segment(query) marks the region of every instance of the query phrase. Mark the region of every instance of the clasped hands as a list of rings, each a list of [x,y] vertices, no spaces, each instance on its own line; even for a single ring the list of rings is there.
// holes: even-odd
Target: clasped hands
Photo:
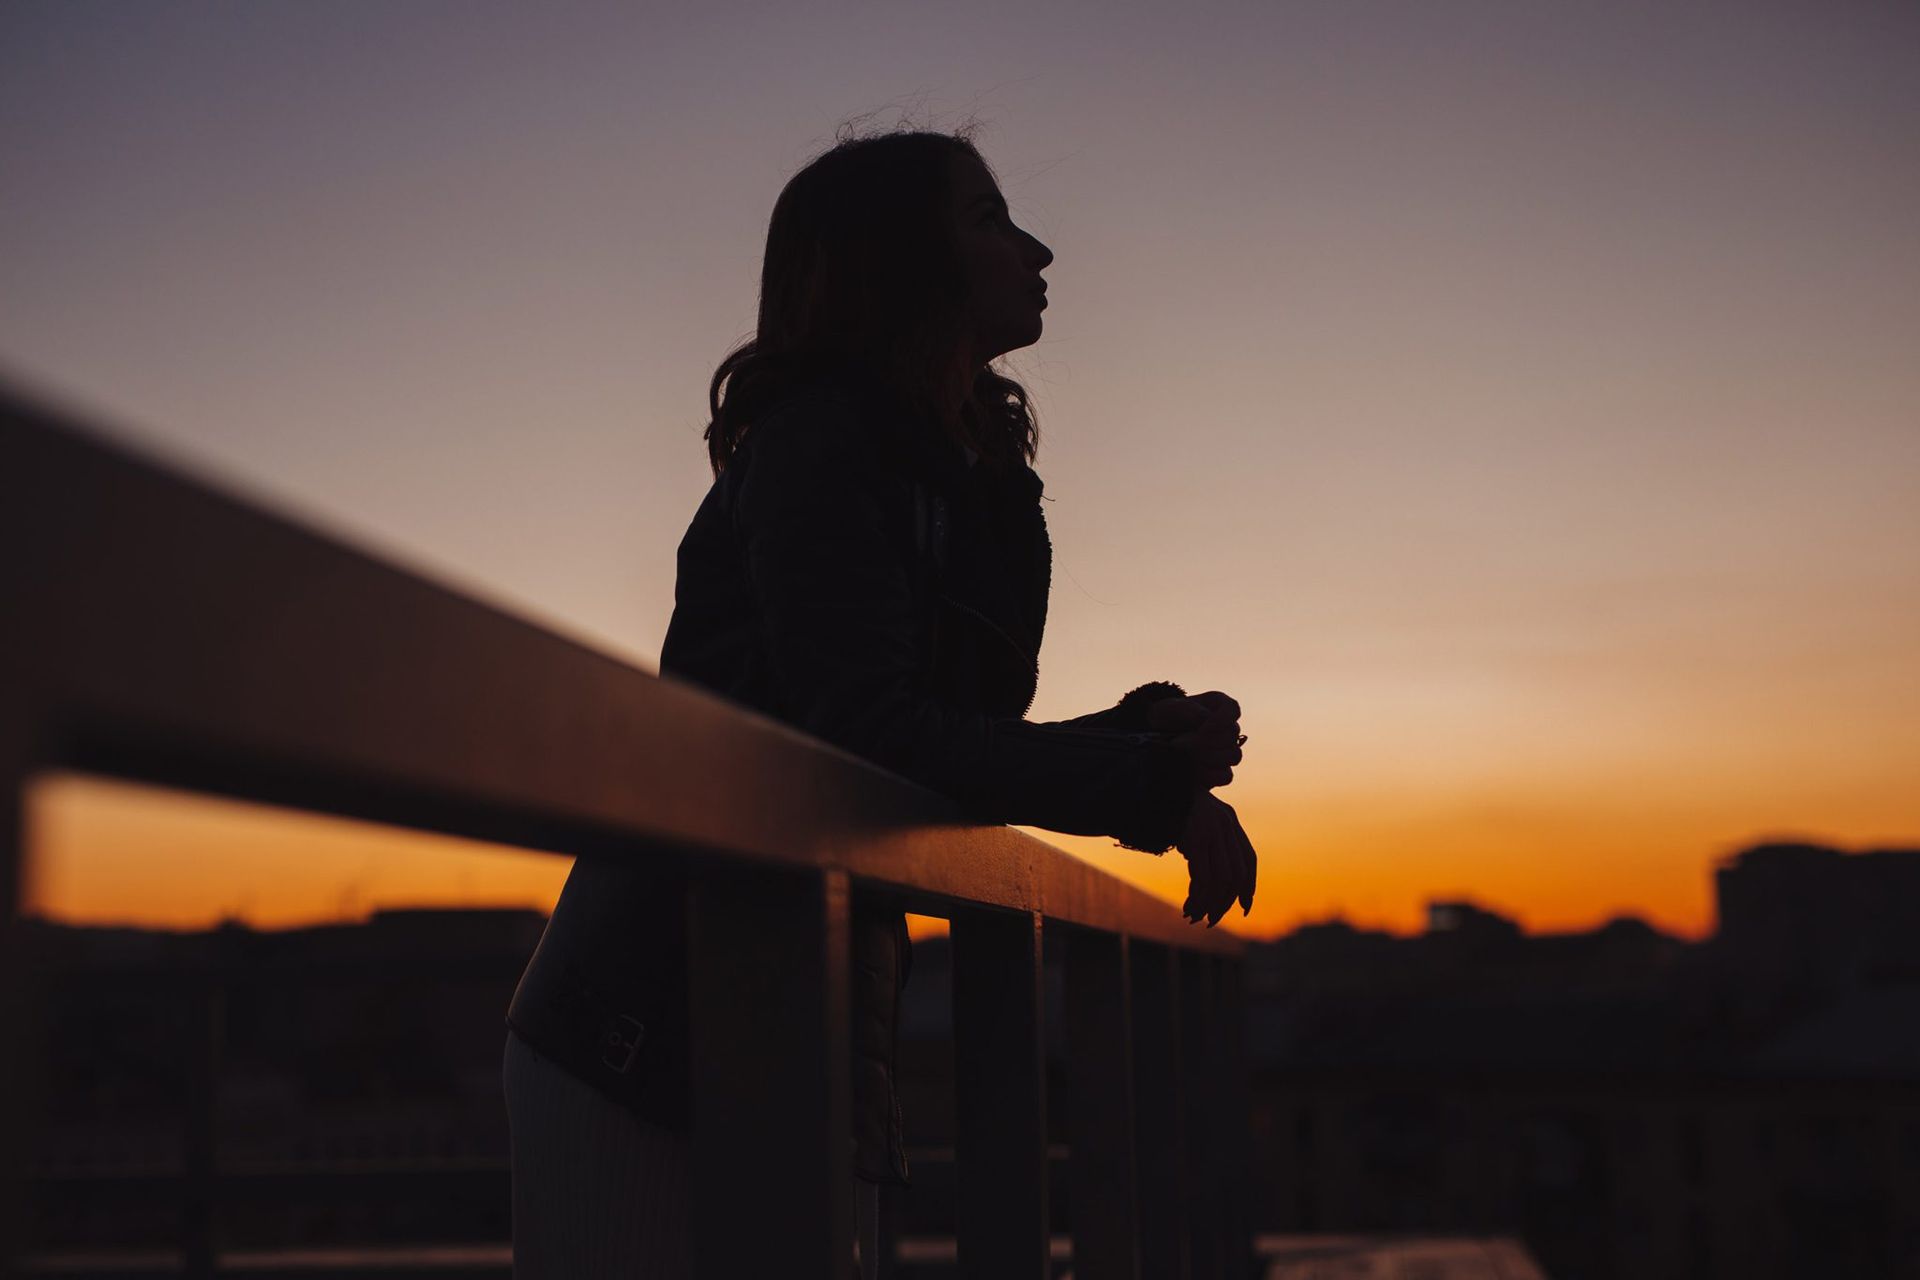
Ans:
[[[1150,729],[1175,734],[1170,743],[1191,757],[1198,792],[1182,833],[1174,843],[1189,862],[1190,890],[1182,911],[1191,922],[1206,919],[1209,927],[1215,926],[1237,900],[1242,906],[1243,916],[1250,912],[1255,888],[1257,857],[1231,806],[1212,794],[1212,789],[1232,782],[1232,768],[1242,760],[1238,702],[1220,691],[1211,691],[1197,695],[1160,700],[1147,709]]]

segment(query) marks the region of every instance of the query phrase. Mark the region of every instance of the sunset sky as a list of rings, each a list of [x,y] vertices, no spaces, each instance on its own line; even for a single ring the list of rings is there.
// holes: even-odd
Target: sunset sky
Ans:
[[[153,451],[369,549],[652,670],[671,609],[675,546],[709,482],[700,434],[712,368],[751,329],[766,219],[782,183],[849,120],[975,123],[1017,219],[1054,250],[1045,337],[1005,363],[1036,397],[1056,569],[1036,720],[1093,711],[1148,678],[1231,692],[1243,703],[1248,759],[1229,791],[1262,858],[1257,912],[1233,928],[1264,934],[1328,916],[1414,929],[1429,896],[1469,895],[1540,928],[1582,927],[1626,910],[1687,933],[1711,927],[1710,861],[1766,834],[1920,845],[1920,7],[1904,3],[1587,4],[1396,3],[895,5],[103,4],[15,1],[0,11],[0,367]],[[35,808],[43,905],[89,917],[290,921],[436,895],[450,903],[537,898],[553,864],[373,833],[61,782]],[[1056,843],[1179,900],[1183,864],[1062,837]],[[315,854],[240,891],[231,868],[311,841]]]

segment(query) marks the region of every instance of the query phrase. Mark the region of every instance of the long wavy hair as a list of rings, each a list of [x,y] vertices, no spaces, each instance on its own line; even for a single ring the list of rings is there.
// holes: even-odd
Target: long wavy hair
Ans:
[[[1034,460],[1038,428],[1023,385],[985,365],[971,369],[966,326],[967,281],[952,231],[950,165],[957,155],[987,165],[965,132],[903,131],[841,138],[792,177],[777,198],[770,220],[762,271],[756,334],[725,356],[709,384],[710,420],[704,433],[714,476],[722,473],[751,422],[788,389],[816,375],[827,365],[854,361],[927,422],[999,469]]]

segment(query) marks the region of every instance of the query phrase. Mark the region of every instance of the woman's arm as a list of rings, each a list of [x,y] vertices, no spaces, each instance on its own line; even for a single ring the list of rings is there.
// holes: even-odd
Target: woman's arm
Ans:
[[[911,586],[912,553],[901,537],[898,516],[910,503],[909,481],[875,462],[871,448],[841,410],[819,400],[796,403],[757,424],[731,465],[740,468],[731,513],[765,626],[764,644],[784,718],[803,730],[946,795],[982,819],[1078,834],[1112,836],[1128,847],[1159,854],[1172,845],[1184,827],[1197,792],[1193,765],[1168,734],[1104,724],[1045,723],[959,711],[935,700],[925,682]]]

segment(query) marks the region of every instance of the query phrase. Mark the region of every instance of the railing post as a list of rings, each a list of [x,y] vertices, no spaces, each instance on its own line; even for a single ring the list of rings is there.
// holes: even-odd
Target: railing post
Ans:
[[[0,1280],[12,1277],[26,1214],[25,1196],[37,1134],[33,1121],[40,1111],[33,1104],[34,1051],[40,1047],[37,1021],[31,1013],[27,949],[19,927],[26,866],[25,794],[30,772],[28,725],[0,720],[0,1022],[15,1032],[0,1038]],[[23,691],[0,683],[0,704],[26,711]]]
[[[1213,965],[1211,956],[1181,956],[1181,1056],[1187,1077],[1181,1095],[1186,1102],[1184,1119],[1187,1130],[1187,1247],[1195,1280],[1221,1275],[1219,1251],[1219,1179],[1215,1170],[1220,1152],[1213,1126],[1216,1101],[1217,1072],[1213,1066]]]
[[[207,1280],[216,1275],[219,1220],[217,1151],[218,1137],[218,1096],[223,1053],[225,957],[217,952],[206,957],[204,967],[189,974],[184,1023],[186,1085],[183,1101],[183,1175],[181,1183],[181,1243],[185,1275],[196,1280]],[[216,945],[224,940],[217,936],[211,939]]]
[[[849,1036],[849,889],[845,871],[801,872],[754,868],[703,868],[693,877],[688,904],[694,1101],[692,1228],[695,1273],[704,1280],[769,1275],[845,1280],[853,1258]]]
[[[1225,1210],[1224,1244],[1234,1269],[1227,1274],[1249,1278],[1258,1274],[1252,1227],[1255,1188],[1252,1143],[1252,1095],[1246,1048],[1245,960],[1221,957],[1215,961],[1221,981],[1216,1010],[1222,1037],[1220,1130],[1224,1143],[1221,1171],[1224,1181],[1221,1198]]]
[[[1179,953],[1167,946],[1134,941],[1130,947],[1136,1150],[1142,1276],[1186,1280],[1193,1275],[1188,1254],[1184,1125],[1184,1099],[1179,1000]]]
[[[1211,1280],[1228,1274],[1222,1245],[1223,1207],[1220,1202],[1222,1159],[1220,1041],[1214,958],[1204,954],[1183,954],[1179,968],[1181,1039],[1185,1072],[1186,1203],[1190,1259],[1194,1280]]]
[[[971,1280],[1044,1280],[1049,1270],[1041,935],[1040,914],[1003,915],[970,910],[952,919],[956,1129],[957,1245],[961,1274]]]
[[[1070,1157],[1069,1184],[1072,1206],[1074,1272],[1077,1280],[1136,1280],[1140,1276],[1134,1134],[1133,1062],[1128,970],[1129,939],[1123,936],[1076,929],[1067,935],[1065,984]]]

